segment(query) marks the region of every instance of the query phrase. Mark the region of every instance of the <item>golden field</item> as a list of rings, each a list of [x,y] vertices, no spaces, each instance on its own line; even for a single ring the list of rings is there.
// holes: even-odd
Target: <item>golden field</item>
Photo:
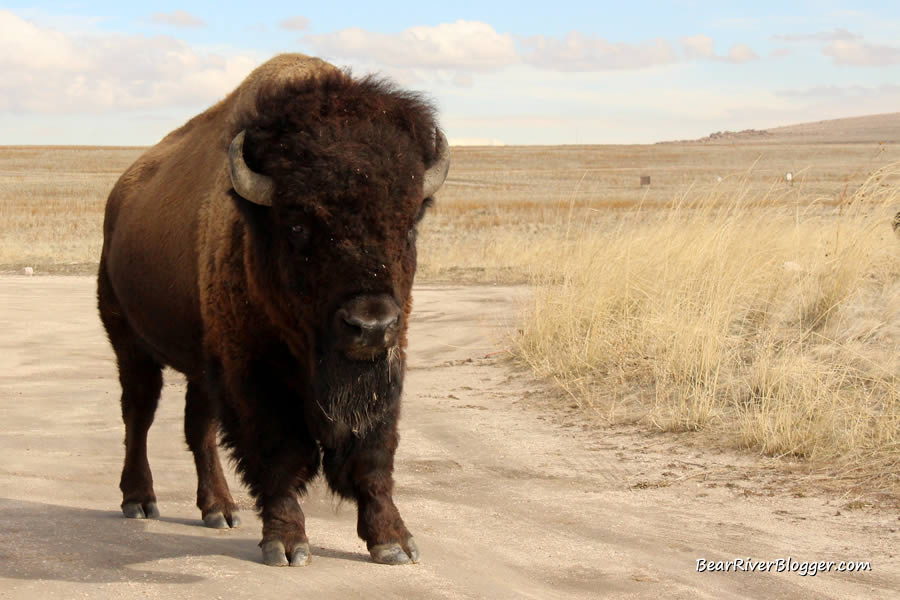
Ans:
[[[639,422],[663,430],[702,431],[709,439],[770,455],[800,457],[846,489],[897,499],[900,489],[900,242],[891,230],[891,220],[900,207],[900,143],[869,140],[854,143],[772,135],[761,139],[640,146],[454,147],[452,173],[420,231],[420,280],[524,283],[533,286],[532,298],[507,346],[513,355],[589,411],[612,423]],[[141,153],[137,148],[0,147],[0,271],[93,272],[99,255],[104,198],[120,173]],[[650,175],[651,186],[640,186],[640,175]],[[794,174],[793,186],[783,180],[788,170]]]
[[[846,202],[872,171],[900,160],[900,144],[859,143],[789,144],[775,142],[726,144],[667,144],[631,146],[455,147],[450,176],[422,229],[419,278],[526,282],[530,273],[536,241],[611,223],[639,206],[644,210],[665,209],[681,199],[693,200],[712,191],[722,199],[766,195],[770,204],[814,203],[823,210]],[[0,147],[0,271],[14,271],[30,265],[38,272],[89,272],[99,258],[104,200],[118,177],[142,152],[142,148],[74,147]],[[782,179],[788,170],[796,174],[793,187]],[[640,175],[651,175],[651,186],[640,187]]]

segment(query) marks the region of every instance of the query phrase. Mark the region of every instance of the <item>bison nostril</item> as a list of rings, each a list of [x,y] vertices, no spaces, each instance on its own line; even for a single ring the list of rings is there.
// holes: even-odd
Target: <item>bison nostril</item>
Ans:
[[[347,314],[343,316],[344,322],[352,327],[362,329],[372,329],[375,325],[375,319],[367,319],[354,315]]]
[[[345,326],[344,337],[345,341],[350,347],[363,348],[384,348],[391,344],[393,340],[392,331],[398,321],[399,315],[392,312],[384,315],[375,316],[355,314],[342,309],[339,316]]]
[[[392,326],[397,322],[398,315],[389,315],[379,318],[358,316],[346,312],[342,316],[345,323],[364,332],[383,332]]]

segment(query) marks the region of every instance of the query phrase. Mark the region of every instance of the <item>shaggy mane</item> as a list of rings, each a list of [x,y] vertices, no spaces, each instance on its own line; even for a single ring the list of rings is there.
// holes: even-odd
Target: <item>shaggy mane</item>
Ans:
[[[426,168],[436,161],[435,142],[436,119],[434,106],[420,94],[399,89],[395,83],[383,77],[370,75],[355,80],[348,71],[323,72],[305,79],[261,85],[256,101],[256,117],[248,118],[241,128],[247,130],[246,161],[254,170],[271,175],[291,177],[299,163],[317,171],[318,185],[330,185],[321,179],[324,170],[339,170],[342,163],[360,166],[365,154],[371,155],[372,148],[382,148],[384,156],[377,158],[377,164],[367,165],[373,173],[382,172],[403,157],[404,151],[422,157]],[[347,181],[349,173],[334,172],[334,179]],[[297,177],[296,181],[301,185],[305,177]]]

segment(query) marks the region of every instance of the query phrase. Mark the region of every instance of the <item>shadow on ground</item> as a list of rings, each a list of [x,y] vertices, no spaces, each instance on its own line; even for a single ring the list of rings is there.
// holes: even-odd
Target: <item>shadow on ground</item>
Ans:
[[[206,529],[197,521],[164,517],[158,521],[131,520],[123,518],[119,511],[106,511],[0,498],[0,578],[71,581],[93,583],[128,582],[193,584],[207,578],[199,574],[188,574],[166,569],[165,559],[180,559],[180,563],[194,563],[195,570],[202,574],[206,557],[225,557],[240,560],[242,569],[269,569],[260,563],[259,549],[254,544],[232,532]],[[368,556],[313,545],[313,555],[346,560],[367,562]],[[178,534],[169,532],[174,527],[183,527],[190,533]]]

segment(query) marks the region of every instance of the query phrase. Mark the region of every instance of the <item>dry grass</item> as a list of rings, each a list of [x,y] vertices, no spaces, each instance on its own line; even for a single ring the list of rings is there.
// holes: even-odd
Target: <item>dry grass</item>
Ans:
[[[820,200],[796,194],[753,193],[749,184],[723,190],[689,190],[665,212],[636,208],[606,227],[589,227],[544,249],[532,270],[535,298],[516,340],[516,354],[542,375],[553,379],[574,398],[604,414],[611,422],[644,421],[666,430],[706,430],[768,455],[789,455],[842,465],[864,460],[874,467],[863,472],[878,480],[877,491],[898,497],[900,484],[900,249],[889,225],[900,203],[895,165],[876,172],[841,206],[827,209]]]
[[[521,147],[505,148],[455,148],[450,178],[440,193],[436,207],[422,225],[419,276],[428,279],[528,282],[533,266],[550,248],[583,230],[614,227],[639,205],[646,214],[666,210],[689,190],[692,198],[712,192],[723,198],[751,196],[790,208],[800,201],[817,200],[819,213],[847,202],[871,172],[884,165],[900,161],[900,144],[872,144],[781,145],[777,144],[612,146]],[[783,182],[786,171],[795,173],[795,184],[790,188]],[[642,188],[638,183],[642,174],[651,175],[652,186]]]
[[[833,205],[847,199],[873,168],[900,159],[900,144],[873,144],[796,145],[774,144],[697,145],[518,147],[500,148],[454,147],[452,172],[431,215],[424,221],[420,238],[420,278],[526,282],[537,248],[574,227],[602,221],[607,212],[621,213],[640,204],[648,208],[663,208],[688,187],[697,189],[742,187],[755,193],[781,182],[786,170],[797,174],[796,190],[822,199]],[[136,148],[58,147],[0,147],[0,270],[12,271],[27,265],[39,271],[91,271],[99,257],[103,210],[107,194],[120,174],[143,150]],[[641,174],[652,175],[652,186],[642,189],[638,182]]]
[[[900,246],[890,230],[890,219],[900,207],[896,175],[888,165],[900,161],[898,144],[743,144],[576,147],[455,148],[452,174],[420,232],[420,279],[532,283],[534,299],[514,344],[517,356],[609,421],[641,421],[666,430],[697,430],[765,454],[804,457],[819,472],[900,497],[900,391]],[[104,199],[120,173],[141,153],[137,148],[0,148],[0,271],[34,266],[37,272],[91,272],[99,257]],[[793,188],[782,181],[786,170],[797,175]],[[642,173],[653,176],[649,189],[638,184]]]
[[[8,147],[0,150],[0,270],[14,270],[24,266],[33,266],[40,272],[92,271],[98,261],[102,242],[102,222],[106,196],[121,173],[142,151],[136,148]]]

